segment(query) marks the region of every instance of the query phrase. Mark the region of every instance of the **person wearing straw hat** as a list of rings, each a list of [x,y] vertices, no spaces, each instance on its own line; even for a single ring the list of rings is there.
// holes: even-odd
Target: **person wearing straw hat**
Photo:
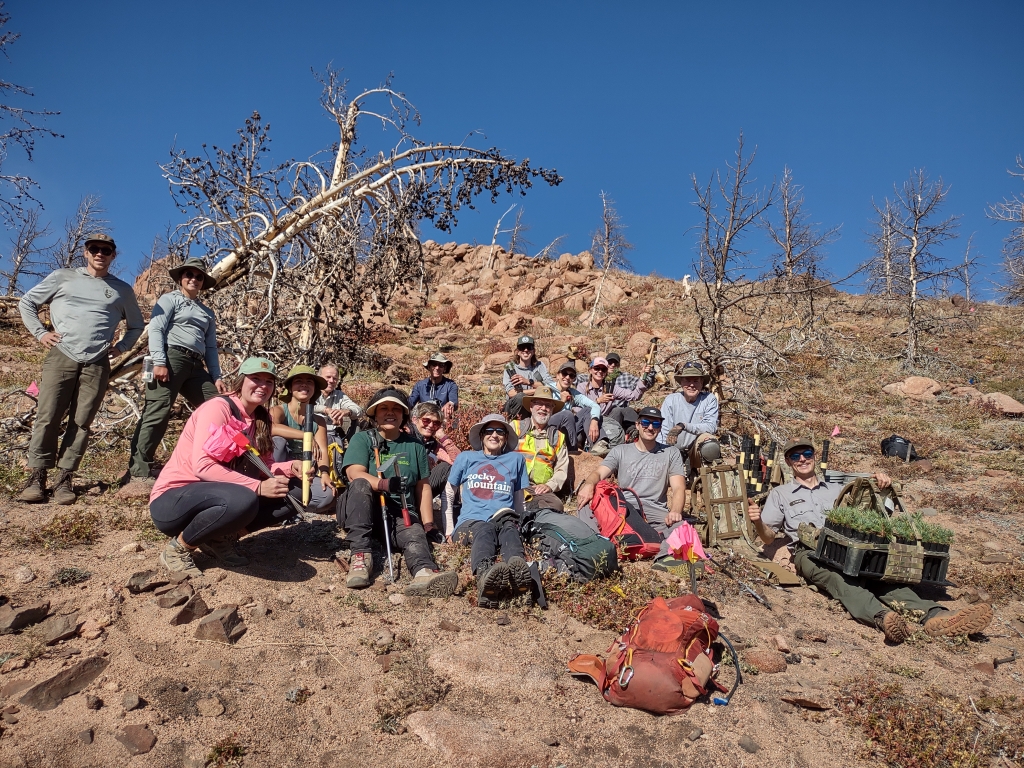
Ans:
[[[311,366],[299,364],[292,367],[283,383],[283,392],[279,396],[282,405],[276,405],[270,409],[272,428],[274,462],[301,460],[303,452],[303,433],[306,405],[317,402],[327,383],[325,379],[317,374]],[[307,511],[321,513],[327,511],[334,501],[334,489],[330,476],[330,468],[328,462],[326,417],[314,415],[315,427],[313,449],[315,476],[311,484],[311,494]]]
[[[531,509],[553,509],[560,512],[565,511],[560,495],[572,488],[567,488],[570,466],[566,435],[553,423],[554,417],[569,410],[564,402],[547,386],[539,386],[534,395],[523,397],[523,407],[529,410],[529,417],[512,421],[512,427],[518,440],[515,450],[524,456],[530,484],[528,489],[532,497],[529,503]]]
[[[150,513],[155,526],[170,538],[159,557],[160,564],[172,572],[198,576],[203,573],[194,562],[194,553],[198,550],[227,567],[245,566],[250,560],[237,550],[238,538],[294,516],[296,510],[285,497],[300,484],[302,470],[301,461],[272,462],[271,419],[265,408],[275,389],[277,372],[275,364],[268,359],[255,357],[246,359],[239,368],[237,378],[227,395],[212,398],[198,407],[189,418],[166,465],[158,477],[150,495]],[[215,437],[232,430],[242,431],[272,474],[270,478],[256,471],[243,455],[225,452],[222,445],[215,445]]]
[[[426,402],[434,403],[439,406],[446,421],[450,421],[458,407],[458,385],[451,379],[446,377],[452,367],[452,362],[439,352],[434,352],[422,366],[428,371],[428,376],[415,384],[410,395],[409,404],[410,409],[415,407],[417,403]]]
[[[345,454],[343,464],[349,484],[345,494],[344,517],[344,524],[352,547],[346,586],[352,590],[370,586],[373,569],[373,550],[396,548],[402,552],[413,579],[404,591],[407,596],[447,597],[453,594],[458,585],[458,574],[453,571],[442,572],[431,553],[427,535],[441,537],[434,520],[426,449],[420,441],[404,430],[409,416],[408,395],[400,390],[388,387],[373,394],[364,411],[375,427],[353,435]],[[379,472],[381,466],[388,467],[386,472]],[[405,521],[405,511],[409,516],[409,525]]]
[[[529,483],[524,455],[516,451],[518,439],[511,425],[499,414],[487,414],[469,430],[469,441],[473,450],[460,453],[451,470],[445,491],[448,500],[445,531],[449,540],[472,545],[471,559],[473,572],[476,576],[478,607],[495,608],[501,600],[532,593],[533,582],[518,524],[525,509],[525,493]],[[461,508],[456,527],[453,514],[456,487],[460,490]]]
[[[719,403],[716,395],[706,390],[710,377],[701,361],[691,361],[684,364],[673,373],[674,382],[680,390],[667,396],[661,407],[664,418],[660,439],[664,444],[676,446],[687,461],[692,472],[699,467],[701,459],[697,449],[704,443],[715,439],[719,426]]]
[[[179,288],[160,297],[153,309],[149,324],[149,353],[153,359],[153,381],[146,384],[144,409],[133,436],[130,452],[129,479],[132,486],[153,486],[152,474],[155,452],[166,432],[174,403],[180,393],[195,408],[210,399],[227,391],[220,369],[214,312],[199,300],[200,291],[216,284],[200,259],[191,258],[168,272]]]

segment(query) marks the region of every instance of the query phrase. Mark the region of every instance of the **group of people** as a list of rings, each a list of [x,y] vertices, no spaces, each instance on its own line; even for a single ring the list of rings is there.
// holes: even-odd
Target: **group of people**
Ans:
[[[438,352],[423,363],[427,374],[408,394],[391,387],[378,390],[362,408],[340,390],[343,368],[296,365],[282,379],[273,360],[248,357],[228,382],[221,375],[214,313],[198,297],[214,281],[201,260],[191,259],[169,271],[178,289],[159,298],[148,325],[154,377],[146,384],[145,406],[132,441],[127,482],[151,484],[150,510],[155,526],[169,537],[159,562],[171,571],[197,575],[196,550],[230,568],[250,562],[238,546],[239,538],[305,512],[335,513],[351,544],[346,585],[354,590],[370,586],[380,554],[399,550],[412,576],[406,594],[447,598],[458,589],[458,574],[439,568],[432,546],[446,540],[469,543],[479,606],[487,607],[532,592],[535,580],[525,554],[520,523],[534,510],[562,511],[573,490],[571,454],[588,449],[604,460],[575,493],[579,517],[598,529],[589,505],[599,481],[613,477],[637,494],[648,522],[665,540],[685,519],[688,480],[702,463],[718,459],[719,400],[707,387],[711,376],[700,361],[687,362],[674,372],[675,391],[659,406],[632,407],[655,383],[650,364],[637,376],[621,371],[617,352],[592,358],[584,375],[570,358],[552,375],[537,356],[534,337],[522,335],[502,378],[507,397],[502,413],[490,413],[471,427],[465,451],[445,431],[459,407],[458,384],[449,376],[453,363]],[[54,503],[74,504],[73,475],[80,463],[110,375],[110,358],[130,350],[143,332],[143,318],[131,287],[109,273],[117,249],[111,236],[99,232],[86,238],[83,268],[57,270],[24,295],[19,308],[27,328],[47,349],[28,459],[30,476],[18,499],[33,504],[47,499],[47,471],[61,470],[52,489]],[[747,513],[759,537],[768,545],[783,535],[793,551],[791,569],[840,601],[856,620],[878,627],[891,642],[902,642],[911,634],[900,606],[921,613],[925,633],[936,636],[978,632],[992,620],[991,606],[979,603],[955,614],[903,587],[858,581],[815,562],[795,534],[801,521],[821,527],[841,488],[817,478],[812,442],[794,439],[782,452],[795,479],[772,490],[762,508],[752,503]],[[194,407],[167,463],[154,478],[154,457],[179,394]],[[306,470],[302,460],[308,406],[312,406],[313,462]],[[38,313],[48,303],[52,330],[43,325]],[[115,344],[114,333],[123,320],[127,330]],[[59,427],[67,415],[67,424],[58,450]],[[874,475],[880,487],[890,482],[886,475]],[[664,542],[659,557],[671,557]]]

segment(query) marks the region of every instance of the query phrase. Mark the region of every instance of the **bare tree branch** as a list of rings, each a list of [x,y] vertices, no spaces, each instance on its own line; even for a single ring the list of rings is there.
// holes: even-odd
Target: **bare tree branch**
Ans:
[[[588,322],[589,327],[593,327],[598,313],[604,284],[608,271],[613,268],[622,269],[630,268],[630,264],[625,254],[635,247],[625,239],[624,231],[625,227],[621,222],[621,218],[614,207],[614,202],[603,190],[600,194],[602,205],[601,225],[592,236],[592,252],[596,265],[601,268],[602,274],[597,289],[595,299]]]
[[[1015,304],[1024,303],[1024,196],[1018,194],[990,206],[987,214],[989,218],[1013,225],[1005,238],[1002,251],[1004,260],[1003,265],[1009,281],[999,289],[1006,301]],[[1018,155],[1016,159],[1017,170],[1008,170],[1009,175],[1024,181],[1024,160]]]

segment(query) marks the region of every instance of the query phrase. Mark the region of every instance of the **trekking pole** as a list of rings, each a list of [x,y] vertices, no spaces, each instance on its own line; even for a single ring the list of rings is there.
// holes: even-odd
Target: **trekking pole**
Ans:
[[[390,534],[387,517],[387,506],[385,496],[383,492],[379,492],[384,529],[386,550],[388,559],[390,578],[392,583],[394,583],[394,573],[390,543]],[[394,462],[395,456],[388,460],[382,469],[380,464],[379,443],[379,437],[375,430],[371,432],[378,478],[382,478],[385,470]]]
[[[313,465],[313,446],[315,430],[315,424],[313,416],[314,408],[313,403],[306,403],[303,428],[302,471],[302,502],[304,507],[310,503],[311,493],[311,472]]]

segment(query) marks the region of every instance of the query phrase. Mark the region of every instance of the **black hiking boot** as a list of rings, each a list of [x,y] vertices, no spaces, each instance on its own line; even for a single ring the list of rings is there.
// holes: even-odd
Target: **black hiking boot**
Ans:
[[[511,589],[514,596],[529,595],[532,593],[533,585],[533,580],[529,565],[525,559],[519,556],[512,556],[508,562],[508,568],[510,572],[511,582]]]
[[[478,607],[487,608],[497,608],[501,599],[511,598],[512,588],[511,573],[508,565],[504,563],[494,563],[486,560],[476,572]]]

